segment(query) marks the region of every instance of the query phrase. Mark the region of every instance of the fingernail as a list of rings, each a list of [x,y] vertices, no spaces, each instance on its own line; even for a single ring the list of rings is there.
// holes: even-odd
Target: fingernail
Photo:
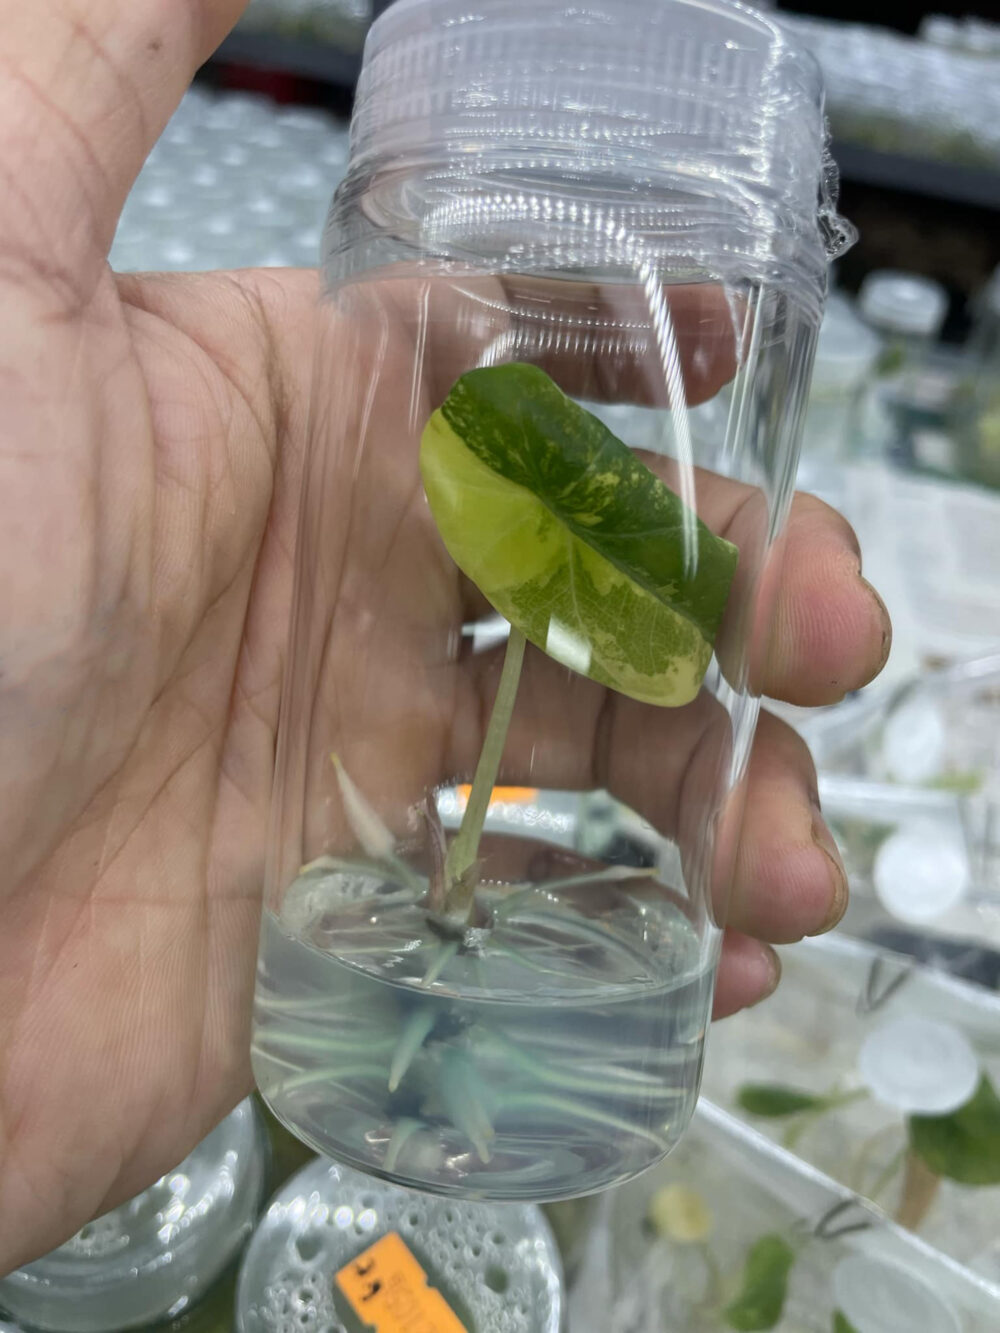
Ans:
[[[757,1003],[761,1002],[773,994],[779,984],[782,973],[782,966],[780,957],[774,948],[766,944],[760,943],[760,949],[762,960],[768,972],[768,979],[764,988],[761,993]]]
[[[812,837],[815,844],[824,854],[828,860],[831,880],[831,897],[829,910],[823,922],[811,935],[819,935],[828,932],[842,919],[848,905],[849,891],[846,871],[837,845],[816,803],[812,823]]]
[[[882,670],[888,659],[892,642],[892,629],[891,618],[883,600],[872,584],[862,577],[860,580],[866,591],[876,603],[882,624],[881,654],[876,674]]]

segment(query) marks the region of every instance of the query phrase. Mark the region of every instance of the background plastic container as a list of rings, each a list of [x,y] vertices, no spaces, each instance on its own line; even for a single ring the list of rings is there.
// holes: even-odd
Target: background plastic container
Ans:
[[[783,949],[783,985],[758,1010],[714,1027],[706,1064],[705,1091],[712,1100],[874,1202],[939,1250],[979,1274],[1000,1298],[1000,1246],[995,1225],[1000,1197],[1000,997],[857,941],[829,936]]]
[[[773,1329],[777,1333],[835,1333],[852,1328],[858,1333],[985,1333],[1000,1319],[1000,1296],[991,1286],[889,1220],[845,1188],[703,1098],[686,1141],[665,1163],[604,1199],[605,1227],[594,1233],[588,1263],[570,1302],[572,1327],[580,1333],[662,1333],[666,1329],[695,1333],[729,1333],[734,1329]]]
[[[47,1333],[108,1333],[159,1323],[185,1314],[202,1299],[233,1261],[252,1231],[264,1198],[268,1165],[264,1127],[250,1100],[242,1102],[181,1164],[132,1200],[87,1224],[67,1244],[0,1280],[0,1312],[9,1314],[29,1328]]]

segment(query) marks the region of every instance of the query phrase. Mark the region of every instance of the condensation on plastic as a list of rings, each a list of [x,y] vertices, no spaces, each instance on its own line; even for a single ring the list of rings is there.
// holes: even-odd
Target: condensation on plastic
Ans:
[[[578,264],[587,265],[595,228],[604,234],[604,259],[617,248],[623,268],[659,270],[685,265],[727,279],[757,279],[796,288],[800,299],[820,310],[829,259],[847,249],[855,233],[835,212],[836,169],[827,149],[820,74],[813,59],[773,20],[727,0],[639,3],[635,0],[588,0],[574,4],[496,0],[397,0],[370,29],[352,126],[352,167],[342,209],[335,208],[327,234],[326,263],[329,280],[340,281],[372,265],[372,256],[347,218],[354,182],[415,159],[435,165],[422,199],[368,200],[369,218],[384,209],[398,225],[420,213],[419,243],[453,259],[471,220],[450,189],[453,179],[488,175],[497,185],[494,197],[476,203],[493,226],[522,224],[553,215],[566,226],[580,222]],[[505,267],[521,270],[532,255],[512,245]]]

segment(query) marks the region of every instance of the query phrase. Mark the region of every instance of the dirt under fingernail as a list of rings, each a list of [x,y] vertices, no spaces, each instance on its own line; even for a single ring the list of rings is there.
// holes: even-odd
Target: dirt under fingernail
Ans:
[[[836,842],[824,819],[817,809],[812,825],[812,837],[815,844],[823,853],[828,863],[831,882],[830,906],[821,926],[809,934],[819,935],[831,930],[842,918],[848,905],[849,893],[848,877]]]

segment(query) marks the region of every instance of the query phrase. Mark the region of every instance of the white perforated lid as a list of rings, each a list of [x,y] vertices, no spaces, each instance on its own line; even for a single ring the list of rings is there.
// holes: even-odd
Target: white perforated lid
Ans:
[[[858,1070],[861,1079],[879,1101],[907,1114],[942,1115],[957,1110],[975,1094],[980,1078],[979,1060],[967,1037],[954,1025],[913,1015],[895,1017],[879,1025],[866,1038],[859,1053]]]
[[[532,1205],[479,1203],[412,1193],[321,1158],[292,1177],[273,1197],[244,1256],[239,1275],[236,1306],[237,1333],[345,1333],[359,1325],[346,1306],[336,1278],[341,1269],[391,1233],[399,1237],[452,1309],[471,1329],[487,1333],[559,1333],[563,1319],[563,1277],[554,1237],[540,1209]],[[427,1327],[426,1321],[414,1320],[413,1329]]]
[[[890,712],[885,724],[882,737],[882,758],[892,778],[901,783],[919,785],[938,777],[943,770],[947,753],[947,730],[945,718],[939,705],[932,698],[918,694]]]
[[[929,922],[942,915],[958,903],[967,893],[972,878],[967,850],[958,834],[934,821],[917,821],[897,830],[884,841],[877,852],[873,870],[873,882],[878,898],[889,913],[897,919],[912,923]]]

